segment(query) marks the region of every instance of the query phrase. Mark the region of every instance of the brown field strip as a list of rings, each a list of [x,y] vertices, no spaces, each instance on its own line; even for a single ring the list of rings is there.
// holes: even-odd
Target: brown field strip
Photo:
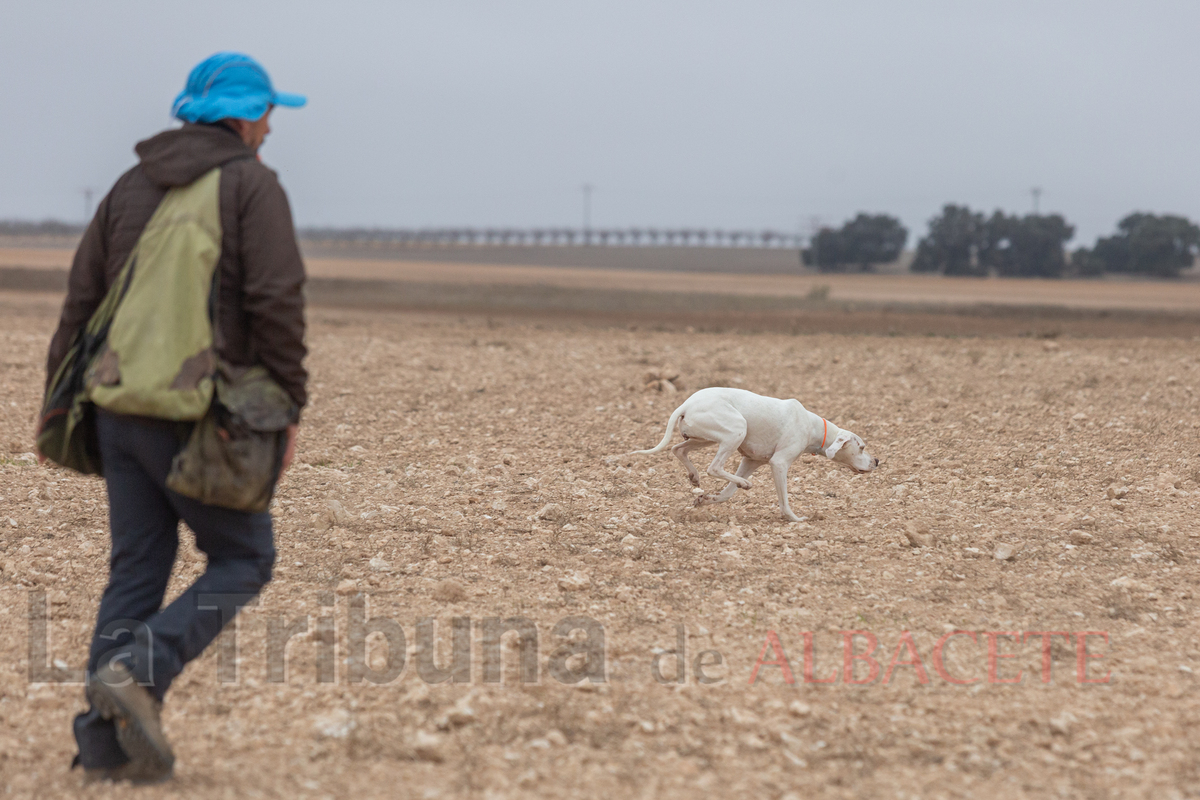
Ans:
[[[593,268],[460,263],[357,258],[310,258],[305,261],[311,278],[431,283],[536,286],[582,289],[616,289],[638,291],[702,293],[802,298],[826,286],[831,300],[870,303],[912,303],[917,304],[1058,306],[1070,308],[1200,311],[1200,282],[1141,281],[1129,280],[1063,281],[1031,279],[969,279],[922,275],[851,275],[829,274],[769,275],[674,271],[668,272]],[[36,248],[0,248],[0,268],[69,269],[72,252],[66,249]]]
[[[642,324],[715,329],[731,328],[807,332],[963,335],[1165,336],[1190,338],[1200,332],[1200,281],[968,279],[921,275],[746,274],[470,263],[351,257],[307,259],[309,300],[318,305],[538,316],[568,315],[593,324]],[[67,248],[0,248],[0,290],[63,291],[72,254]]]

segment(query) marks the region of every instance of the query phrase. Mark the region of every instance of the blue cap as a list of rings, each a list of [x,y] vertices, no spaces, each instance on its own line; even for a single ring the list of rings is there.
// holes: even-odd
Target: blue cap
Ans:
[[[175,99],[172,110],[174,116],[187,122],[198,123],[209,123],[228,118],[256,120],[262,117],[272,105],[303,107],[307,99],[300,95],[276,92],[264,68],[251,57],[240,53],[222,52],[209,57],[196,66],[189,75],[185,88]]]

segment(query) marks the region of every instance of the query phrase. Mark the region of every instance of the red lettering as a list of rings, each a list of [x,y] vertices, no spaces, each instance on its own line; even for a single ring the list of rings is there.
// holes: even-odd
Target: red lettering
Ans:
[[[873,634],[867,631],[843,631],[844,657],[843,665],[844,669],[843,682],[849,685],[859,685],[873,683],[878,677],[880,670],[880,665],[871,655],[877,648],[877,639]],[[869,663],[869,676],[863,680],[854,680],[854,663],[858,659]],[[862,636],[866,638],[868,643],[868,649],[863,653],[854,653],[854,636]]]
[[[1051,653],[1052,637],[1057,636],[1061,636],[1070,641],[1070,634],[1066,632],[1039,631],[1035,632],[1024,632],[1022,640],[1022,645],[1030,636],[1040,636],[1042,639],[1042,682],[1047,684],[1051,682],[1052,658]]]
[[[794,684],[794,678],[782,645],[775,631],[769,630],[766,635],[764,646],[754,666],[749,682],[751,684],[755,684],[760,667],[765,666],[781,666],[783,679],[789,685]],[[764,660],[769,648],[775,656],[775,660],[768,661]]]
[[[814,634],[810,631],[803,632],[804,642],[804,668],[803,679],[805,683],[816,683],[821,684],[836,683],[838,672],[836,665],[831,675],[828,679],[815,679],[814,674],[814,664],[815,660],[814,651]]]
[[[998,641],[999,637],[1020,638],[1020,632],[984,632],[988,639],[988,675],[989,683],[996,684],[1012,684],[1021,682],[1023,671],[1018,673],[1017,677],[1010,679],[1000,679],[998,673],[998,661],[1002,658],[1010,659],[1019,657],[1014,653],[1003,654],[999,653]]]
[[[1087,636],[1102,636],[1107,646],[1110,637],[1107,632],[1092,631],[1076,632],[1077,668],[1077,681],[1082,684],[1095,683],[1109,683],[1111,671],[1105,673],[1102,678],[1094,679],[1088,679],[1086,675],[1087,671],[1087,660],[1092,659],[1099,659],[1105,656],[1087,652]]]
[[[977,633],[970,631],[957,630],[945,634],[939,639],[934,648],[932,658],[935,670],[942,679],[957,685],[967,685],[978,682],[979,678],[964,680],[957,679],[950,674],[943,664],[943,649],[951,637],[958,635],[965,635],[970,637],[973,642],[977,642]]]
[[[910,631],[903,631],[894,654],[886,670],[883,681],[885,685],[889,683],[893,670],[897,666],[911,666],[915,668],[920,684],[929,684],[929,679],[918,652]],[[911,657],[908,661],[899,661],[902,647],[906,649]]]

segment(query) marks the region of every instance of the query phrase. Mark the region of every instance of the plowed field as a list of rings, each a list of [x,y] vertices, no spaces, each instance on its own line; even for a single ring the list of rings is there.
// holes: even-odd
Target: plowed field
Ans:
[[[169,693],[163,719],[179,758],[174,782],[137,791],[138,797],[1107,797],[1180,797],[1200,793],[1200,527],[1195,520],[1200,491],[1200,342],[1183,339],[963,338],[649,330],[552,320],[323,309],[310,312],[311,404],[303,417],[298,462],[282,481],[275,504],[279,556],[274,582],[238,622],[236,676],[217,645],[191,665]],[[84,703],[77,680],[104,580],[108,547],[103,483],[38,466],[28,453],[58,297],[29,293],[0,296],[0,790],[13,797],[127,797],[119,786],[80,787],[69,723]],[[807,520],[789,525],[780,517],[768,474],[724,505],[695,508],[683,469],[669,456],[622,456],[658,442],[670,411],[691,391],[716,384],[792,398],[863,437],[884,465],[856,476],[819,457],[803,457],[791,468],[792,507]],[[191,545],[182,548],[171,596],[204,568]],[[488,645],[497,624],[522,629],[504,636],[498,653]]]

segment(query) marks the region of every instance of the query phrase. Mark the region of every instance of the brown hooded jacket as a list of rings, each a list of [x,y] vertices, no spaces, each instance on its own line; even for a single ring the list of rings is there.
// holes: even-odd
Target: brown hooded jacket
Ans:
[[[295,236],[289,204],[274,172],[263,165],[236,132],[220,124],[185,124],[182,128],[165,131],[135,146],[141,162],[121,176],[101,203],[75,254],[61,318],[49,348],[47,381],[54,375],[76,332],[86,324],[126,262],[143,229],[169,188],[187,185],[216,166],[221,166],[220,207],[222,230],[216,348],[220,357],[234,366],[263,365],[302,408],[306,401],[306,372],[301,362],[306,354],[303,287],[305,273]]]

